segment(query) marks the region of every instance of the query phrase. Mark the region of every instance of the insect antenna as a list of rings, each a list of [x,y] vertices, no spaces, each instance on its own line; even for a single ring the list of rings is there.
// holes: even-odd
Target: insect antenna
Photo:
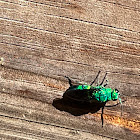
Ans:
[[[112,107],[116,106],[120,104],[121,108],[121,117],[123,113],[123,102],[127,101],[125,100],[122,101],[120,97],[120,95],[124,96],[126,95],[120,94],[118,98],[119,100],[119,102],[117,104],[113,105],[108,105],[104,107]]]
[[[121,117],[122,115],[123,109],[123,105],[120,97],[119,96],[119,100],[121,107]]]
[[[99,75],[101,71],[99,71],[97,75],[93,81],[91,82],[90,86],[95,82]]]
[[[121,104],[121,117],[123,113],[123,104]]]
[[[121,106],[121,115],[122,117],[123,109],[123,102],[127,101],[126,100],[122,101],[120,97],[121,96],[127,97],[127,96],[121,93],[120,93],[118,98],[119,100],[119,102]]]
[[[102,85],[106,77],[107,73],[106,73],[101,83],[99,84]]]

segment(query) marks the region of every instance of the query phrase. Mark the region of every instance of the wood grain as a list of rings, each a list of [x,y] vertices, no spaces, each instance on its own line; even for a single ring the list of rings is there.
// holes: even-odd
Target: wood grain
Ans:
[[[140,16],[139,1],[96,0],[43,0],[1,0],[0,3],[0,88],[0,138],[7,139],[96,139],[125,139],[132,140],[139,138],[140,130],[140,103],[140,43],[140,33],[139,26]],[[65,104],[62,100],[63,92],[69,87],[68,82],[63,76],[71,76],[73,83],[82,82],[90,83],[95,77],[99,70],[102,71],[98,81],[101,81],[105,73],[108,72],[107,78],[109,82],[109,87],[118,89],[125,96],[122,100],[126,100],[123,104],[123,116],[120,118],[121,110],[119,105],[111,108],[106,107],[104,116],[105,122],[102,129],[100,117],[101,111],[95,112],[86,107],[77,108],[72,104]],[[77,112],[84,112],[79,117],[73,114]],[[107,104],[114,104],[113,101]]]

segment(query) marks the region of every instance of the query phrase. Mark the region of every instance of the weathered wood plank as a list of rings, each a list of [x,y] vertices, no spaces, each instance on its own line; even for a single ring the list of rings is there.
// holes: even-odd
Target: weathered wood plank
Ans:
[[[122,46],[122,42],[127,41],[128,43],[137,45],[139,39],[139,33],[132,32],[130,31],[122,30],[114,28],[110,28],[102,25],[90,24],[85,24],[84,22],[78,21],[72,19],[68,19],[63,17],[50,15],[43,15],[42,17],[41,12],[39,17],[34,11],[33,13],[30,7],[29,8],[27,11],[28,13],[19,10],[19,7],[17,10],[13,9],[9,10],[7,8],[3,9],[2,8],[5,18],[10,19],[12,19],[18,22],[20,22],[25,25],[30,27],[34,27],[52,32],[53,31],[57,33],[62,33],[66,35],[70,35],[88,39],[88,41],[93,40],[99,43],[104,42],[104,44],[107,43],[108,45],[112,43],[116,46],[116,40],[118,40],[117,45],[118,47],[118,45]],[[63,23],[63,28],[60,28],[60,27]],[[27,15],[30,15],[30,18],[27,17]]]
[[[66,80],[64,82],[64,78],[55,76],[55,78],[59,78],[58,79],[54,79],[42,76],[42,75],[31,74],[27,72],[21,72],[17,70],[7,69],[3,68],[2,70],[1,68],[1,81],[0,85],[1,89],[0,91],[3,92],[20,96],[33,99],[51,104],[53,103],[54,99],[58,98],[62,98],[62,96],[64,92],[68,86],[68,84]],[[140,107],[139,102],[139,98],[137,97],[129,97],[126,92],[127,98],[124,98],[128,100],[123,104],[124,108],[123,110],[124,114],[123,117],[128,118],[135,119],[139,120],[140,117],[139,112]],[[120,107],[116,107],[112,108],[108,108],[106,109],[112,111],[107,113],[108,114],[114,114],[112,115],[119,114],[121,113]]]
[[[69,51],[68,49],[62,50],[62,52],[61,53],[61,49],[56,47],[56,50],[49,48],[51,49],[46,48],[47,51],[46,52],[42,52],[47,56],[44,56],[37,51],[37,52],[33,50],[31,52],[29,48],[21,48],[20,46],[14,45],[10,45],[2,43],[1,44],[1,52],[2,56],[6,59],[3,61],[5,61],[4,65],[7,66],[11,66],[15,63],[16,64],[15,67],[20,69],[21,66],[25,64],[28,65],[24,68],[28,67],[31,68],[30,66],[34,67],[35,68],[31,70],[38,72],[35,70],[40,69],[45,74],[47,68],[49,67],[52,74],[52,75],[59,72],[59,75],[66,75],[69,73],[63,73],[59,70],[66,69],[69,67],[64,68],[62,63],[64,63],[64,60],[66,64],[76,65],[80,67],[80,62],[81,58],[78,59],[77,55],[76,55],[77,59],[71,55],[74,54],[76,51],[77,53],[75,54],[84,55],[82,56],[88,57],[87,55],[83,53],[81,54],[76,50],[74,50],[72,54],[68,54],[71,53],[72,50]],[[93,61],[92,57],[89,58],[92,58],[88,60],[87,63],[89,60],[89,65],[87,65],[83,66],[85,68],[81,70],[80,70],[83,74],[86,68],[88,72],[85,73],[92,75],[93,75],[92,71],[95,71],[92,69],[97,66],[100,68],[101,67],[108,69],[107,68],[111,71],[112,70],[115,72],[119,71],[116,63],[114,63],[111,65],[105,65],[108,61],[101,59],[104,61],[99,61],[98,56],[95,61]],[[122,77],[122,82],[139,84],[139,76],[135,75],[130,75],[129,73],[127,74],[127,68],[128,70],[130,69],[127,65],[126,69],[124,66],[124,71],[125,75],[129,75],[127,80],[127,76],[124,80]],[[64,52],[67,53],[67,57],[63,58],[61,58],[61,54],[63,55]],[[131,68],[131,72],[133,70],[137,72],[140,70],[137,68]],[[51,55],[51,51],[53,54],[53,50],[54,50],[56,56]],[[91,62],[96,62],[94,63],[94,67],[91,64],[90,66],[90,61],[91,59]],[[58,67],[59,71],[57,71],[53,70],[57,67]],[[54,67],[56,61],[58,61],[58,64],[55,66]],[[139,56],[137,60],[137,63],[139,63]],[[71,67],[71,71],[73,68],[75,71],[74,65],[72,69]],[[73,61],[70,58],[73,57]],[[81,60],[85,62],[87,62],[85,60]],[[130,77],[132,77],[132,82],[130,78]],[[73,62],[74,60],[74,58],[76,62]],[[120,57],[120,61],[121,63],[121,59]],[[135,66],[131,63],[133,66],[133,67]],[[78,73],[75,73],[76,74],[78,75]],[[88,75],[84,75],[87,76],[88,78]],[[116,61],[118,61],[117,58]],[[78,62],[77,63],[77,64],[74,63]],[[112,65],[115,64],[115,66]],[[121,70],[121,65],[120,68]],[[81,76],[80,74],[79,77]],[[32,64],[31,62],[32,60]],[[82,66],[82,62],[81,65]],[[113,68],[114,66],[114,70]],[[89,69],[90,67],[90,71]],[[74,76],[74,72],[73,75]]]
[[[94,47],[93,46],[101,46],[107,49],[109,49],[113,51],[117,51],[135,55],[135,54],[138,55],[140,45],[138,40],[129,42],[129,37],[127,40],[127,35],[124,40],[119,37],[116,36],[118,36],[116,32],[114,35],[106,34],[102,33],[101,31],[97,33],[89,35],[85,33],[82,33],[85,30],[82,26],[80,30],[79,29],[79,24],[78,27],[77,25],[78,29],[72,29],[72,33],[77,33],[76,37],[72,34],[67,32],[67,34],[62,34],[62,33],[58,31],[58,32],[51,31],[38,28],[34,28],[29,26],[24,25],[20,22],[13,21],[6,19],[1,19],[2,29],[1,28],[2,35],[5,35],[5,37],[10,38],[8,35],[9,34],[11,35],[11,38],[13,38],[17,39],[17,36],[23,42],[26,38],[26,42],[31,43],[31,40],[35,42],[38,44],[43,45],[43,46],[48,44],[51,45],[64,46],[64,42],[66,43],[65,46],[74,46],[79,48],[79,44],[82,48],[90,49]],[[40,36],[40,41],[38,40],[40,42],[36,42],[35,39]],[[29,39],[29,34],[37,34],[30,38]],[[44,40],[45,38],[49,38],[51,37],[52,39],[50,40]],[[20,36],[19,32],[23,33]],[[60,38],[55,38],[57,35]],[[21,28],[23,28],[23,30],[22,32],[21,31]],[[78,32],[76,31],[79,30],[81,33]],[[57,42],[54,45],[54,41]],[[94,28],[89,28],[90,30]],[[29,33],[27,34],[26,32],[28,31]],[[97,29],[95,28],[97,31],[98,29],[97,27]],[[96,31],[92,31],[93,33]],[[73,36],[73,40],[72,38],[71,36]],[[54,21],[56,22],[55,18]],[[17,28],[16,29],[16,30],[13,29]],[[80,34],[81,34],[83,35],[81,36]],[[62,43],[63,41],[63,45]]]
[[[19,62],[21,58],[22,62],[24,57],[25,63],[27,63],[26,59],[31,59],[34,57],[34,60],[39,61],[34,63],[41,63],[37,65],[39,65],[43,64],[44,66],[43,62],[39,62],[43,59],[48,59],[65,61],[75,63],[87,64],[92,67],[91,63],[91,61],[95,68],[96,67],[102,67],[108,70],[108,66],[112,71],[120,71],[116,69],[120,69],[124,68],[124,73],[131,69],[131,72],[138,74],[139,72],[139,56],[135,55],[124,54],[124,53],[114,51],[108,52],[110,48],[102,48],[94,46],[94,50],[92,49],[88,49],[80,47],[84,44],[80,44],[79,49],[77,48],[76,50],[76,44],[74,44],[75,48],[74,47],[70,49],[67,47],[69,46],[65,47],[52,46],[53,44],[50,46],[47,45],[43,46],[34,45],[24,42],[18,38],[14,38],[7,36],[3,36],[2,39],[1,48],[3,48],[1,51],[2,54],[5,54],[5,57],[8,57],[9,54],[12,57],[16,56],[15,59],[19,58],[18,62]],[[55,52],[55,56],[51,54]],[[80,57],[81,55],[84,59],[84,60]],[[68,55],[63,55],[63,54],[67,54]],[[32,56],[34,56],[33,57],[29,57]]]
[[[32,56],[32,65],[31,62],[30,64],[31,60],[29,61],[21,59],[16,59],[17,56],[12,57],[9,55],[5,56],[7,55],[4,55],[5,60],[4,65],[10,67],[22,70],[38,73],[45,75],[45,76],[56,77],[60,76],[63,77],[66,75],[68,76],[73,75],[72,77],[76,78],[77,80],[78,81],[91,82],[93,78],[93,74],[95,75],[99,69],[100,71],[101,69],[88,66],[84,66],[82,65],[76,64],[60,61],[55,60],[45,59],[41,61],[36,59],[33,61],[34,56],[33,58]],[[114,88],[114,87],[119,89],[120,91],[126,95],[133,96],[138,96],[139,94],[139,76],[135,75],[124,74],[116,73],[108,73],[108,77],[110,84],[110,86]],[[101,80],[103,76],[104,73],[103,72],[99,80]],[[76,70],[76,68],[78,68],[81,70]],[[81,69],[79,68],[84,67]],[[9,58],[8,56],[9,56],[11,57]],[[6,78],[8,78],[7,75]],[[43,63],[45,62],[46,64]]]
[[[84,0],[80,1],[66,0],[35,0],[31,1],[27,0],[22,1],[16,0],[2,0],[0,3],[0,55],[1,59],[0,74],[0,137],[7,139],[57,139],[108,139],[138,139],[140,131],[140,115],[139,111],[140,107],[139,101],[140,73],[140,34],[139,29],[140,13],[139,6],[140,2],[136,1],[97,0]],[[118,88],[120,92],[126,95],[126,101],[123,105],[123,117],[120,117],[121,110],[119,106],[105,109],[105,125],[102,129],[100,117],[101,111],[96,112],[85,107],[77,108],[73,104],[69,105],[65,104],[61,99],[64,92],[68,87],[68,83],[64,76],[70,76],[74,82],[81,81],[90,83],[100,69],[102,72],[99,82],[103,77],[106,70],[108,73],[109,87]],[[75,112],[83,112],[83,115],[79,116],[74,115]]]
[[[132,9],[136,11],[140,11],[140,1],[134,0],[136,1],[131,0],[127,1],[129,0],[124,0],[126,1],[122,0],[117,1],[115,0],[98,0],[104,2],[108,2],[119,5],[123,7],[128,9]]]
[[[58,139],[58,138],[63,140],[68,139],[72,140],[83,139],[93,139],[93,137],[97,139],[98,140],[107,139],[105,140],[110,140],[111,138],[104,137],[99,135],[92,134],[89,132],[78,130],[74,130],[70,128],[60,127],[62,126],[50,124],[38,122],[39,121],[33,121],[26,119],[26,117],[23,119],[16,117],[6,116],[2,116],[1,114],[0,119],[0,126],[1,124],[0,133],[0,137],[4,138],[15,139],[32,139],[30,140],[39,139]]]
[[[117,65],[119,66],[122,62],[121,59],[124,59],[123,64],[120,66],[123,67],[124,67],[124,65],[131,68],[131,69],[135,68],[134,69],[139,67],[139,56],[135,55],[130,55],[120,52],[108,52],[108,50],[103,49],[99,48],[95,48],[97,49],[93,51],[92,49],[80,49],[80,51],[74,48],[71,49],[73,50],[68,49],[67,52],[65,50],[68,48],[58,48],[56,45],[57,52],[58,51],[59,55],[56,53],[57,55],[53,56],[56,57],[59,59],[61,59],[65,60],[70,61],[68,56],[60,54],[65,52],[65,54],[70,55],[73,55],[71,56],[70,56],[71,58],[75,56],[74,60],[80,63],[84,62],[83,63],[89,64],[92,60],[93,64],[100,64],[98,65],[104,64],[108,62],[109,64],[107,65],[111,65],[114,62],[117,67]],[[31,31],[33,30],[24,29],[24,33],[26,30],[26,32],[28,31],[27,35],[26,33],[22,34],[21,38],[25,38],[25,34],[27,38],[28,37],[32,37],[34,36],[35,38],[30,38],[27,40],[35,40],[36,38],[38,34],[34,35],[29,33],[37,32],[35,30]],[[49,46],[49,50],[47,47],[43,47],[43,50],[41,48],[41,51],[46,51],[45,52],[49,51],[50,53],[47,54],[51,54],[51,49],[54,50],[51,48]],[[99,63],[93,62],[96,60],[94,59],[99,59],[98,55],[99,57],[100,55],[100,61]],[[54,45],[54,41],[53,39],[51,42],[52,44],[50,45]],[[83,59],[80,59],[80,55],[84,56],[83,57]],[[50,42],[52,35],[52,33],[49,38],[50,38],[49,41]],[[52,55],[48,57],[51,58],[52,56]],[[47,45],[45,42],[43,43]],[[29,36],[29,34],[32,35],[30,36]],[[43,34],[46,35],[46,34],[47,33]],[[44,38],[43,35],[42,38]],[[20,31],[15,31],[18,32]],[[40,36],[42,35],[41,33]],[[75,55],[72,54],[77,54]],[[116,58],[116,63],[115,61]],[[39,34],[39,30],[38,32]],[[43,39],[42,41],[44,41]],[[56,40],[55,42],[57,42]],[[120,58],[120,62],[119,60]],[[17,27],[16,28],[17,30]],[[56,35],[55,36],[56,38]],[[63,43],[64,45],[64,42]],[[59,49],[59,52],[58,50]],[[124,57],[126,58],[123,58]],[[132,61],[129,61],[130,60]],[[103,62],[104,61],[106,62]]]
[[[81,2],[70,1],[69,3],[47,1],[47,4],[46,1],[41,2],[39,1],[23,1],[23,4],[21,4],[25,6],[21,6],[21,8],[23,7],[25,11],[26,5],[27,5],[34,8],[34,13],[36,9],[37,11],[37,13],[43,10],[43,13],[46,14],[46,13],[49,14],[58,15],[62,17],[66,17],[71,18],[77,20],[81,20],[87,22],[92,22],[96,24],[100,24],[106,26],[128,30],[137,32],[139,29],[139,25],[135,21],[139,21],[140,17],[139,16],[139,11],[136,11],[130,8],[131,9],[127,9],[120,5],[118,5],[113,3],[109,3],[95,0],[90,1],[90,0],[87,1],[85,0]],[[17,1],[13,3],[16,5],[18,5]],[[11,0],[8,1],[12,3],[14,2]],[[27,8],[26,11],[28,11]]]
[[[69,55],[70,52],[68,48],[66,53],[66,49],[61,52],[61,48],[59,52],[57,47],[56,46],[56,50],[49,48],[49,50],[45,49],[48,50],[42,53],[46,52],[45,56],[44,56],[33,50],[30,51],[29,48],[26,49],[19,46],[13,45],[1,44],[1,53],[5,60],[4,61],[4,65],[6,66],[10,66],[10,67],[23,70],[38,73],[42,73],[43,75],[50,76],[54,76],[60,75],[58,76],[63,76],[67,75],[68,76],[73,75],[74,78],[77,78],[81,80],[78,81],[83,81],[88,82],[92,81],[93,74],[97,73],[97,71],[103,69],[105,65],[107,64],[106,61],[101,62],[103,63],[96,62],[99,61],[98,56],[96,59],[94,64],[98,63],[96,68],[92,66],[88,65],[82,66],[84,65],[78,63],[80,63],[81,58],[80,57],[78,62],[78,57],[77,58],[73,58],[73,62],[68,58],[72,58],[72,54]],[[112,85],[112,87],[120,88],[122,92],[128,95],[134,96],[139,95],[139,85],[140,79],[139,81],[139,76],[135,75],[130,75],[126,70],[128,69],[124,68],[125,75],[124,73],[120,74],[120,73],[115,66],[107,65],[108,66],[104,68],[114,72],[110,73],[108,77],[109,77],[110,85]],[[61,54],[63,57],[63,53],[68,54],[66,58],[66,59],[61,57]],[[54,51],[56,56],[51,55]],[[76,65],[74,61],[75,59],[77,63]],[[82,55],[78,52],[77,50],[77,54]],[[136,63],[139,63],[138,59]],[[101,65],[103,68],[100,68]],[[83,56],[85,55],[83,52]],[[93,62],[93,58],[91,61]],[[85,79],[81,79],[82,77]],[[61,58],[57,57],[60,56]],[[76,52],[72,53],[75,54],[75,53]],[[121,63],[121,58],[120,61]],[[120,68],[121,70],[121,65]],[[131,70],[132,72],[132,67]],[[118,72],[119,72],[119,73],[115,73]],[[118,79],[119,76],[119,81]]]
[[[13,130],[19,130],[19,134],[23,129],[27,136],[30,131],[31,133],[36,135],[34,136],[38,136],[39,131],[40,132],[37,128],[43,129],[43,132],[41,134],[42,137],[45,138],[44,136],[46,133],[46,136],[54,133],[54,137],[57,136],[62,136],[62,138],[67,135],[67,137],[72,138],[76,138],[80,137],[78,133],[85,133],[80,135],[84,137],[88,136],[89,139],[95,139],[91,137],[95,132],[95,136],[100,138],[100,134],[105,139],[110,138],[114,138],[123,139],[127,134],[129,140],[133,138],[134,140],[138,138],[138,134],[136,133],[132,133],[134,128],[138,130],[139,128],[139,124],[135,121],[135,125],[130,127],[131,131],[130,132],[128,128],[127,127],[125,131],[120,127],[113,125],[109,124],[109,122],[103,127],[105,128],[101,128],[100,121],[97,116],[88,115],[77,117],[72,116],[65,112],[60,112],[50,105],[45,103],[39,102],[29,99],[25,99],[23,98],[1,93],[0,96],[1,96],[0,101],[1,99],[0,109],[1,117],[0,117],[3,121],[2,122],[2,128],[8,129],[9,127]],[[73,136],[72,134],[72,137],[70,132],[78,132]],[[22,127],[19,126],[23,126],[22,129],[18,129]],[[5,117],[5,119],[4,120],[1,118]],[[16,125],[14,125],[14,124],[16,120]],[[74,127],[76,129],[73,129],[73,125]],[[8,102],[10,101],[11,103]],[[106,119],[107,121],[107,116]],[[4,124],[6,123],[7,125]],[[27,125],[28,127],[25,126]]]
[[[31,55],[32,56],[33,56],[36,61],[40,61],[47,58],[50,59],[56,60],[67,61],[75,63],[79,63],[87,65],[91,65],[93,64],[94,66],[103,67],[107,69],[111,68],[111,66],[120,67],[124,67],[124,69],[131,68],[134,72],[136,69],[139,73],[139,69],[140,63],[139,64],[140,56],[130,55],[117,52],[113,52],[98,48],[97,49],[93,51],[94,50],[76,49],[71,49],[65,48],[54,46],[47,48],[48,47],[42,49],[42,48],[38,51],[37,52],[31,49],[24,47],[26,46],[20,47],[19,45],[13,44],[8,44],[2,43],[0,44],[2,49],[1,52],[2,57],[8,57],[8,55],[12,57],[17,56],[14,58],[18,60],[16,61],[21,61],[23,58],[23,61],[27,61],[27,59],[32,59]],[[51,55],[54,53],[56,55]],[[41,58],[38,57],[41,56]],[[24,50],[26,51],[21,51]],[[82,57],[83,59],[80,58]],[[41,64],[44,62],[40,63]],[[123,62],[122,60],[123,58]]]

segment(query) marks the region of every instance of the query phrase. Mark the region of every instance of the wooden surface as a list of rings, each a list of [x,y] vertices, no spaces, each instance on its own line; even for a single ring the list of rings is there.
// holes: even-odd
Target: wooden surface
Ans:
[[[76,0],[0,0],[0,56],[1,60],[0,73],[0,138],[3,139],[73,139],[95,139],[99,140],[118,139],[137,140],[140,135],[140,1],[136,0]],[[79,116],[73,115],[72,112],[82,112],[83,108],[76,108],[72,105],[67,105],[61,101],[62,95],[69,86],[67,80],[63,76],[70,76],[74,82],[82,82],[90,83],[94,78],[99,70],[102,70],[99,81],[103,78],[106,71],[108,72],[109,87],[117,89],[126,96],[122,100],[126,100],[123,104],[123,117],[120,116],[121,112],[120,106],[116,106],[111,108],[105,108],[104,121],[104,128],[101,127],[100,111],[93,113],[88,111]]]

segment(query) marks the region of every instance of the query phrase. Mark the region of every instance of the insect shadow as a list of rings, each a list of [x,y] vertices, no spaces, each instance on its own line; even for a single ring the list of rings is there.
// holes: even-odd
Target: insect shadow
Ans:
[[[53,106],[57,109],[61,111],[64,111],[69,113],[75,116],[79,116],[90,113],[95,113],[105,106],[105,103],[100,104],[98,103],[93,103],[83,102],[79,102],[68,99],[67,100],[64,96],[63,98],[59,99],[58,98],[53,100]]]

